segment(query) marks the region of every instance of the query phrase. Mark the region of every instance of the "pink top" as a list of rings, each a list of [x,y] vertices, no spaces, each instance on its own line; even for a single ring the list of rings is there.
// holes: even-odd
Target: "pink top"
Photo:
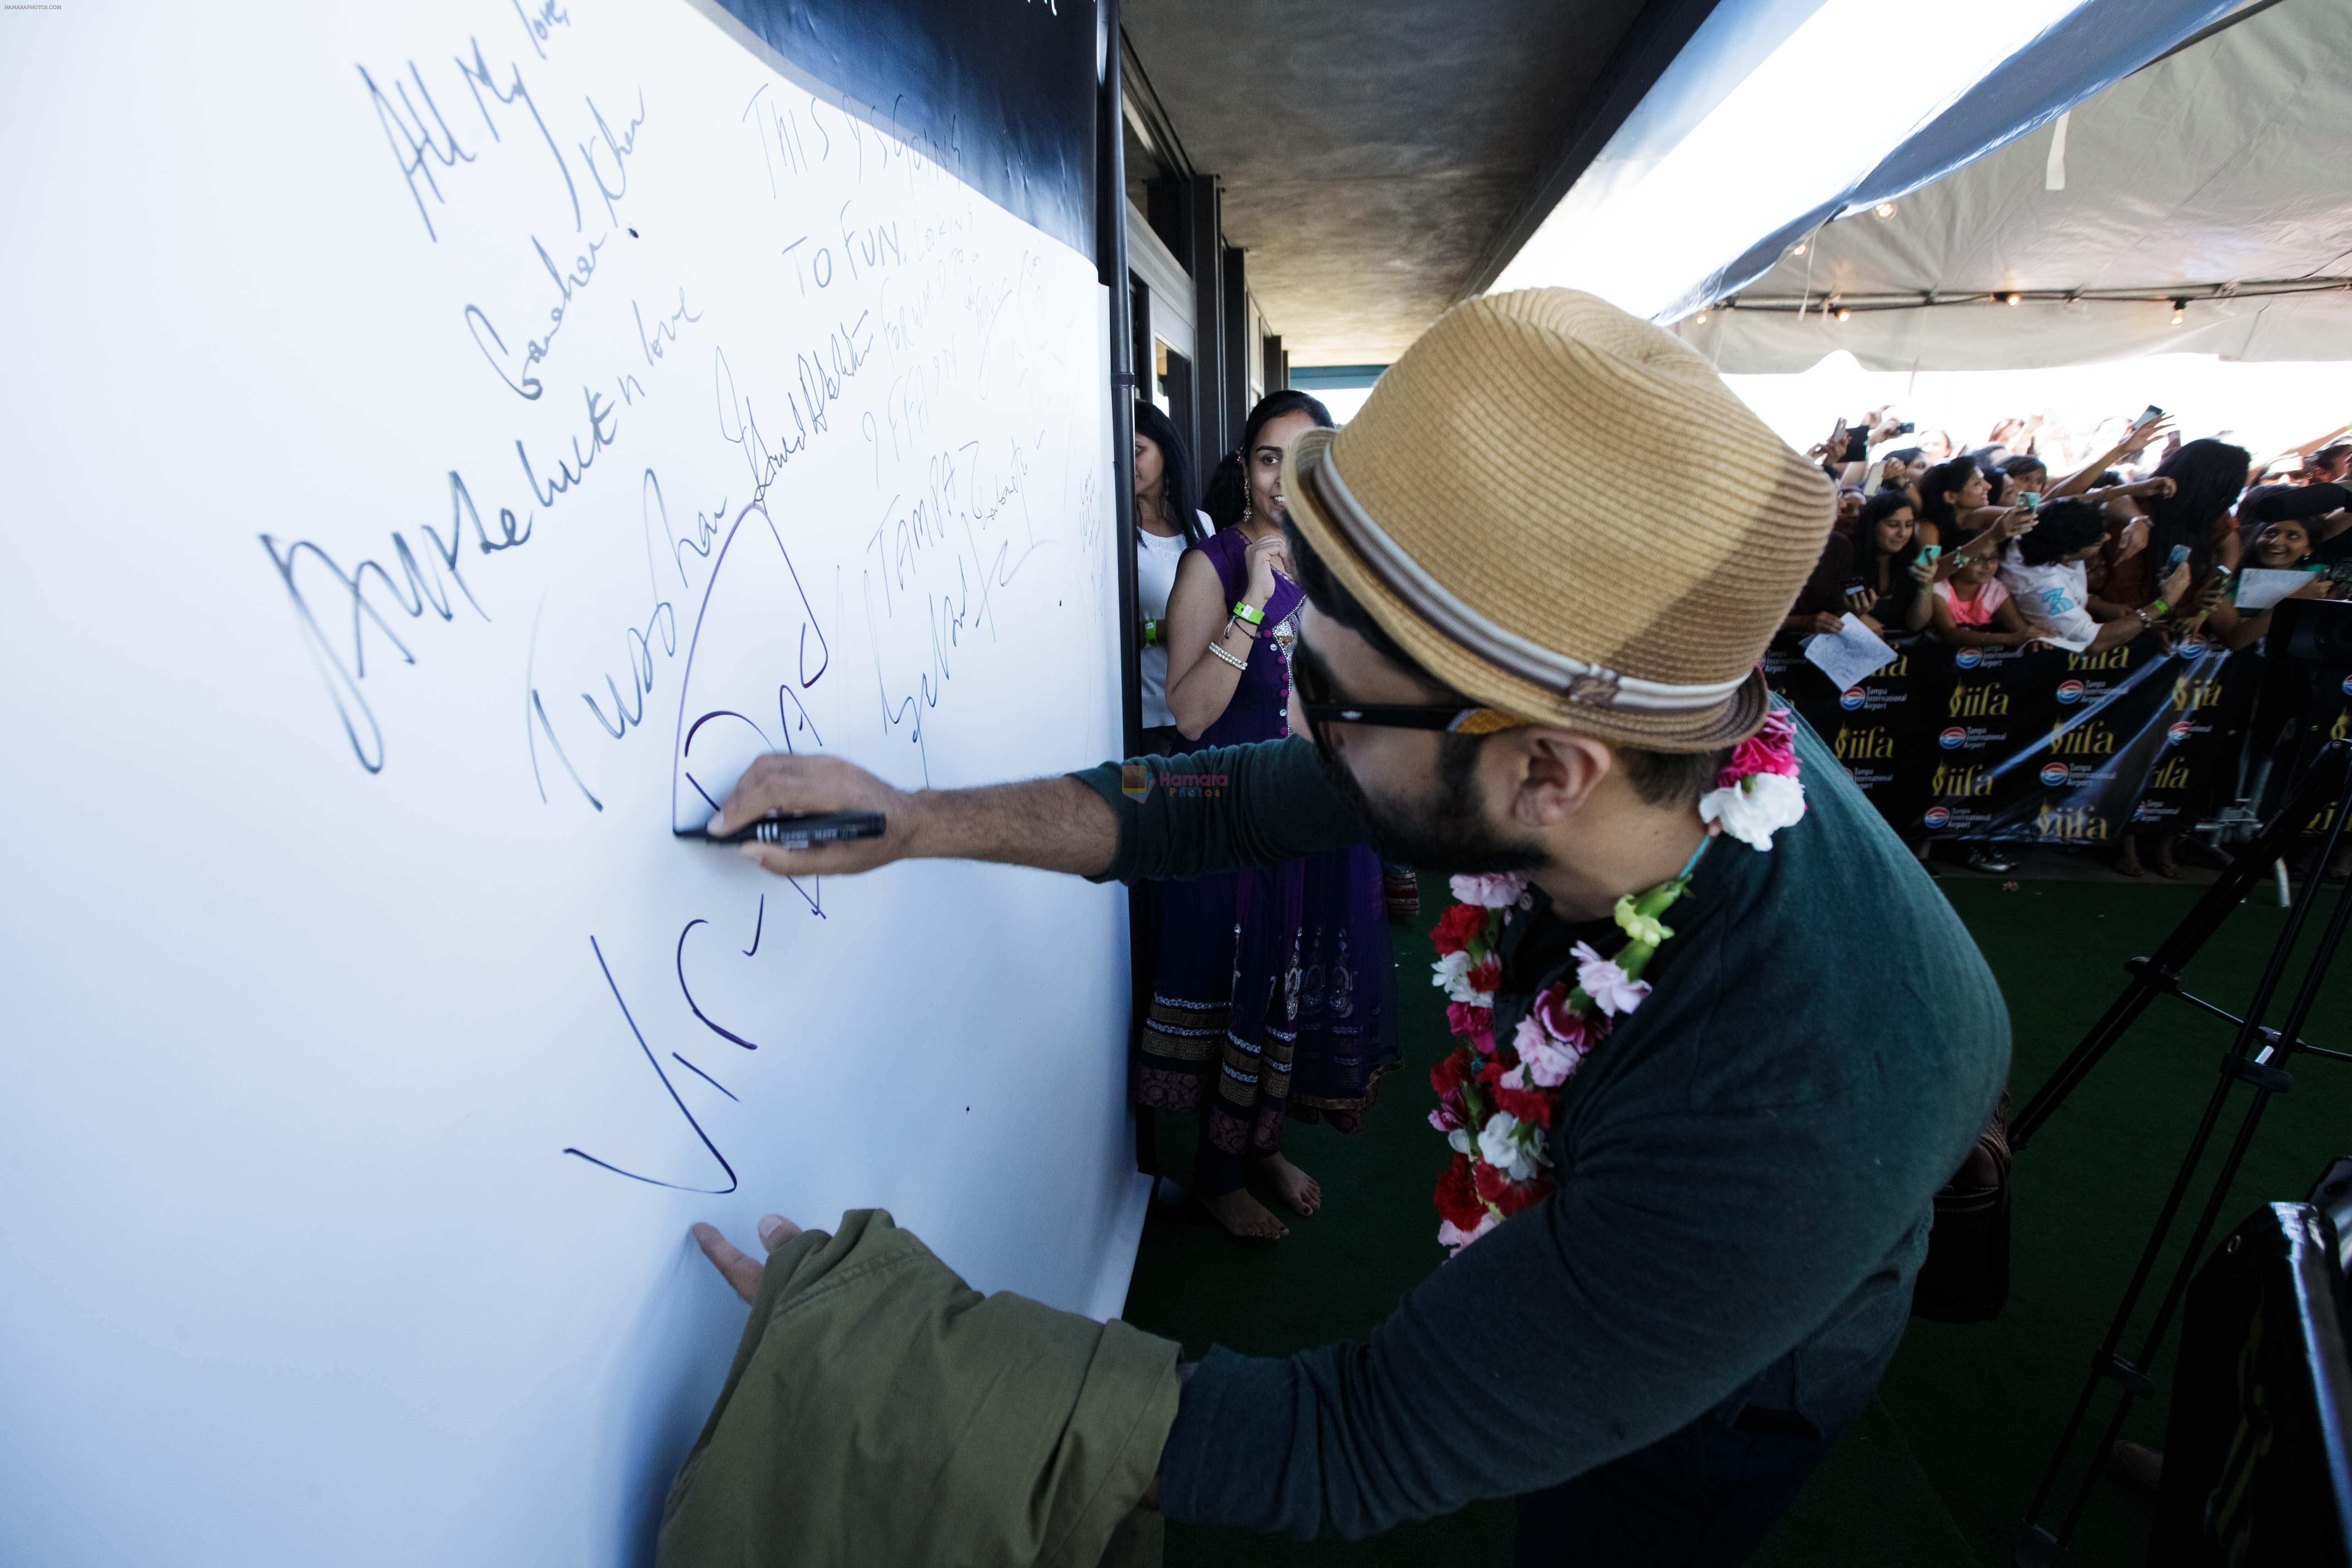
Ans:
[[[1957,625],[1973,626],[1990,626],[1998,608],[2011,597],[2009,588],[1996,578],[1982,584],[1973,599],[1962,598],[1956,594],[1949,581],[1937,582],[1933,586],[1933,593],[1948,606]]]

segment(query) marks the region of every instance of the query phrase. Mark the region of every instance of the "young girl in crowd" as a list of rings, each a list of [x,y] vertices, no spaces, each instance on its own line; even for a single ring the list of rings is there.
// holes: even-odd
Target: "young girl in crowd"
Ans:
[[[1285,1119],[1328,1120],[1342,1131],[1358,1131],[1373,1100],[1377,1079],[1396,1063],[1393,979],[1379,860],[1367,846],[1295,861],[1163,884],[1162,931],[1136,1085],[1141,1106],[1200,1113],[1194,1190],[1213,1216],[1237,1237],[1276,1240],[1286,1229],[1248,1190],[1253,1168],[1287,1207],[1307,1215],[1321,1205],[1320,1186],[1280,1151]],[[1287,654],[1302,595],[1286,572],[1281,466],[1286,447],[1304,429],[1333,423],[1321,403],[1299,391],[1281,391],[1262,399],[1246,419],[1241,450],[1228,457],[1212,481],[1207,505],[1220,530],[1182,557],[1168,611],[1168,705],[1187,750],[1282,738],[1297,731]],[[1213,779],[1169,786],[1215,788]]]
[[[2008,588],[1997,579],[1998,561],[1994,556],[1968,556],[1948,579],[1933,584],[1932,600],[1933,632],[1939,642],[1955,647],[2016,647],[2034,641]]]
[[[1151,403],[1138,402],[1134,418],[1134,471],[1140,653],[1139,664],[1144,750],[1164,756],[1176,748],[1177,730],[1166,700],[1168,659],[1164,633],[1168,605],[1182,554],[1214,531],[1207,514],[1196,509],[1190,454],[1169,416]]]

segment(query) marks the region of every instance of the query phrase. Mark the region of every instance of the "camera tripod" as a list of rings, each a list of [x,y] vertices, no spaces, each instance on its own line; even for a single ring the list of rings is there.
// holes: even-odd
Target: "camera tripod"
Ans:
[[[2126,963],[2133,981],[2027,1103],[2010,1127],[2011,1147],[2019,1152],[2158,996],[2171,996],[2234,1026],[2234,1037],[2219,1063],[2219,1077],[2149,1237],[2035,1491],[2015,1561],[2022,1568],[2050,1563],[2069,1543],[2134,1400],[2154,1396],[2153,1365],[2271,1098],[2295,1087],[2285,1062],[2296,1053],[2351,1062],[2352,1054],[2311,1046],[2300,1035],[2352,913],[2352,884],[2339,891],[2279,1027],[2263,1024],[2321,890],[2319,869],[2334,857],[2352,807],[2352,742],[2330,741],[2319,749],[2280,811],[2237,855],[2153,954]],[[2314,871],[2294,900],[2242,1016],[2183,990],[2181,972],[2288,848],[2299,827],[2334,802]],[[2242,1082],[2253,1090],[2183,1253],[2135,1355],[2120,1353],[2129,1326],[2234,1090]],[[2116,1404],[2054,1530],[2045,1521],[2066,1465],[2099,1394],[2106,1383],[2119,1390]]]

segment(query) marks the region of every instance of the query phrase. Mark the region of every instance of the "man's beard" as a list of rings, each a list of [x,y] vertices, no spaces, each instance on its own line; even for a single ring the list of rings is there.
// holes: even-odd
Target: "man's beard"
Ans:
[[[1407,805],[1371,797],[1336,752],[1322,757],[1323,771],[1333,786],[1356,804],[1371,828],[1370,843],[1381,858],[1438,874],[1486,874],[1530,870],[1543,865],[1549,857],[1538,847],[1503,837],[1486,826],[1477,798],[1474,768],[1483,738],[1448,734],[1441,737],[1437,792],[1433,800]]]

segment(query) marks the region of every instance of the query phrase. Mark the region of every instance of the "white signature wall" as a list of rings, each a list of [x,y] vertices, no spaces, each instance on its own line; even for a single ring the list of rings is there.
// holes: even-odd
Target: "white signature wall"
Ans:
[[[1118,892],[1016,869],[921,864],[855,879],[779,881],[670,830],[701,823],[751,756],[781,749],[848,757],[908,787],[1039,775],[1118,750],[1103,296],[1089,262],[979,198],[925,154],[775,70],[719,20],[684,4],[467,0],[327,7],[274,1],[197,9],[86,4],[9,16],[0,46],[0,1223],[9,1259],[0,1299],[0,1559],[14,1563],[593,1563],[638,1560],[665,1489],[722,1379],[743,1312],[685,1237],[705,1217],[747,1243],[762,1211],[825,1226],[847,1206],[886,1205],[976,1283],[1107,1316],[1122,1300],[1142,1199],[1123,1108],[1126,925]]]

